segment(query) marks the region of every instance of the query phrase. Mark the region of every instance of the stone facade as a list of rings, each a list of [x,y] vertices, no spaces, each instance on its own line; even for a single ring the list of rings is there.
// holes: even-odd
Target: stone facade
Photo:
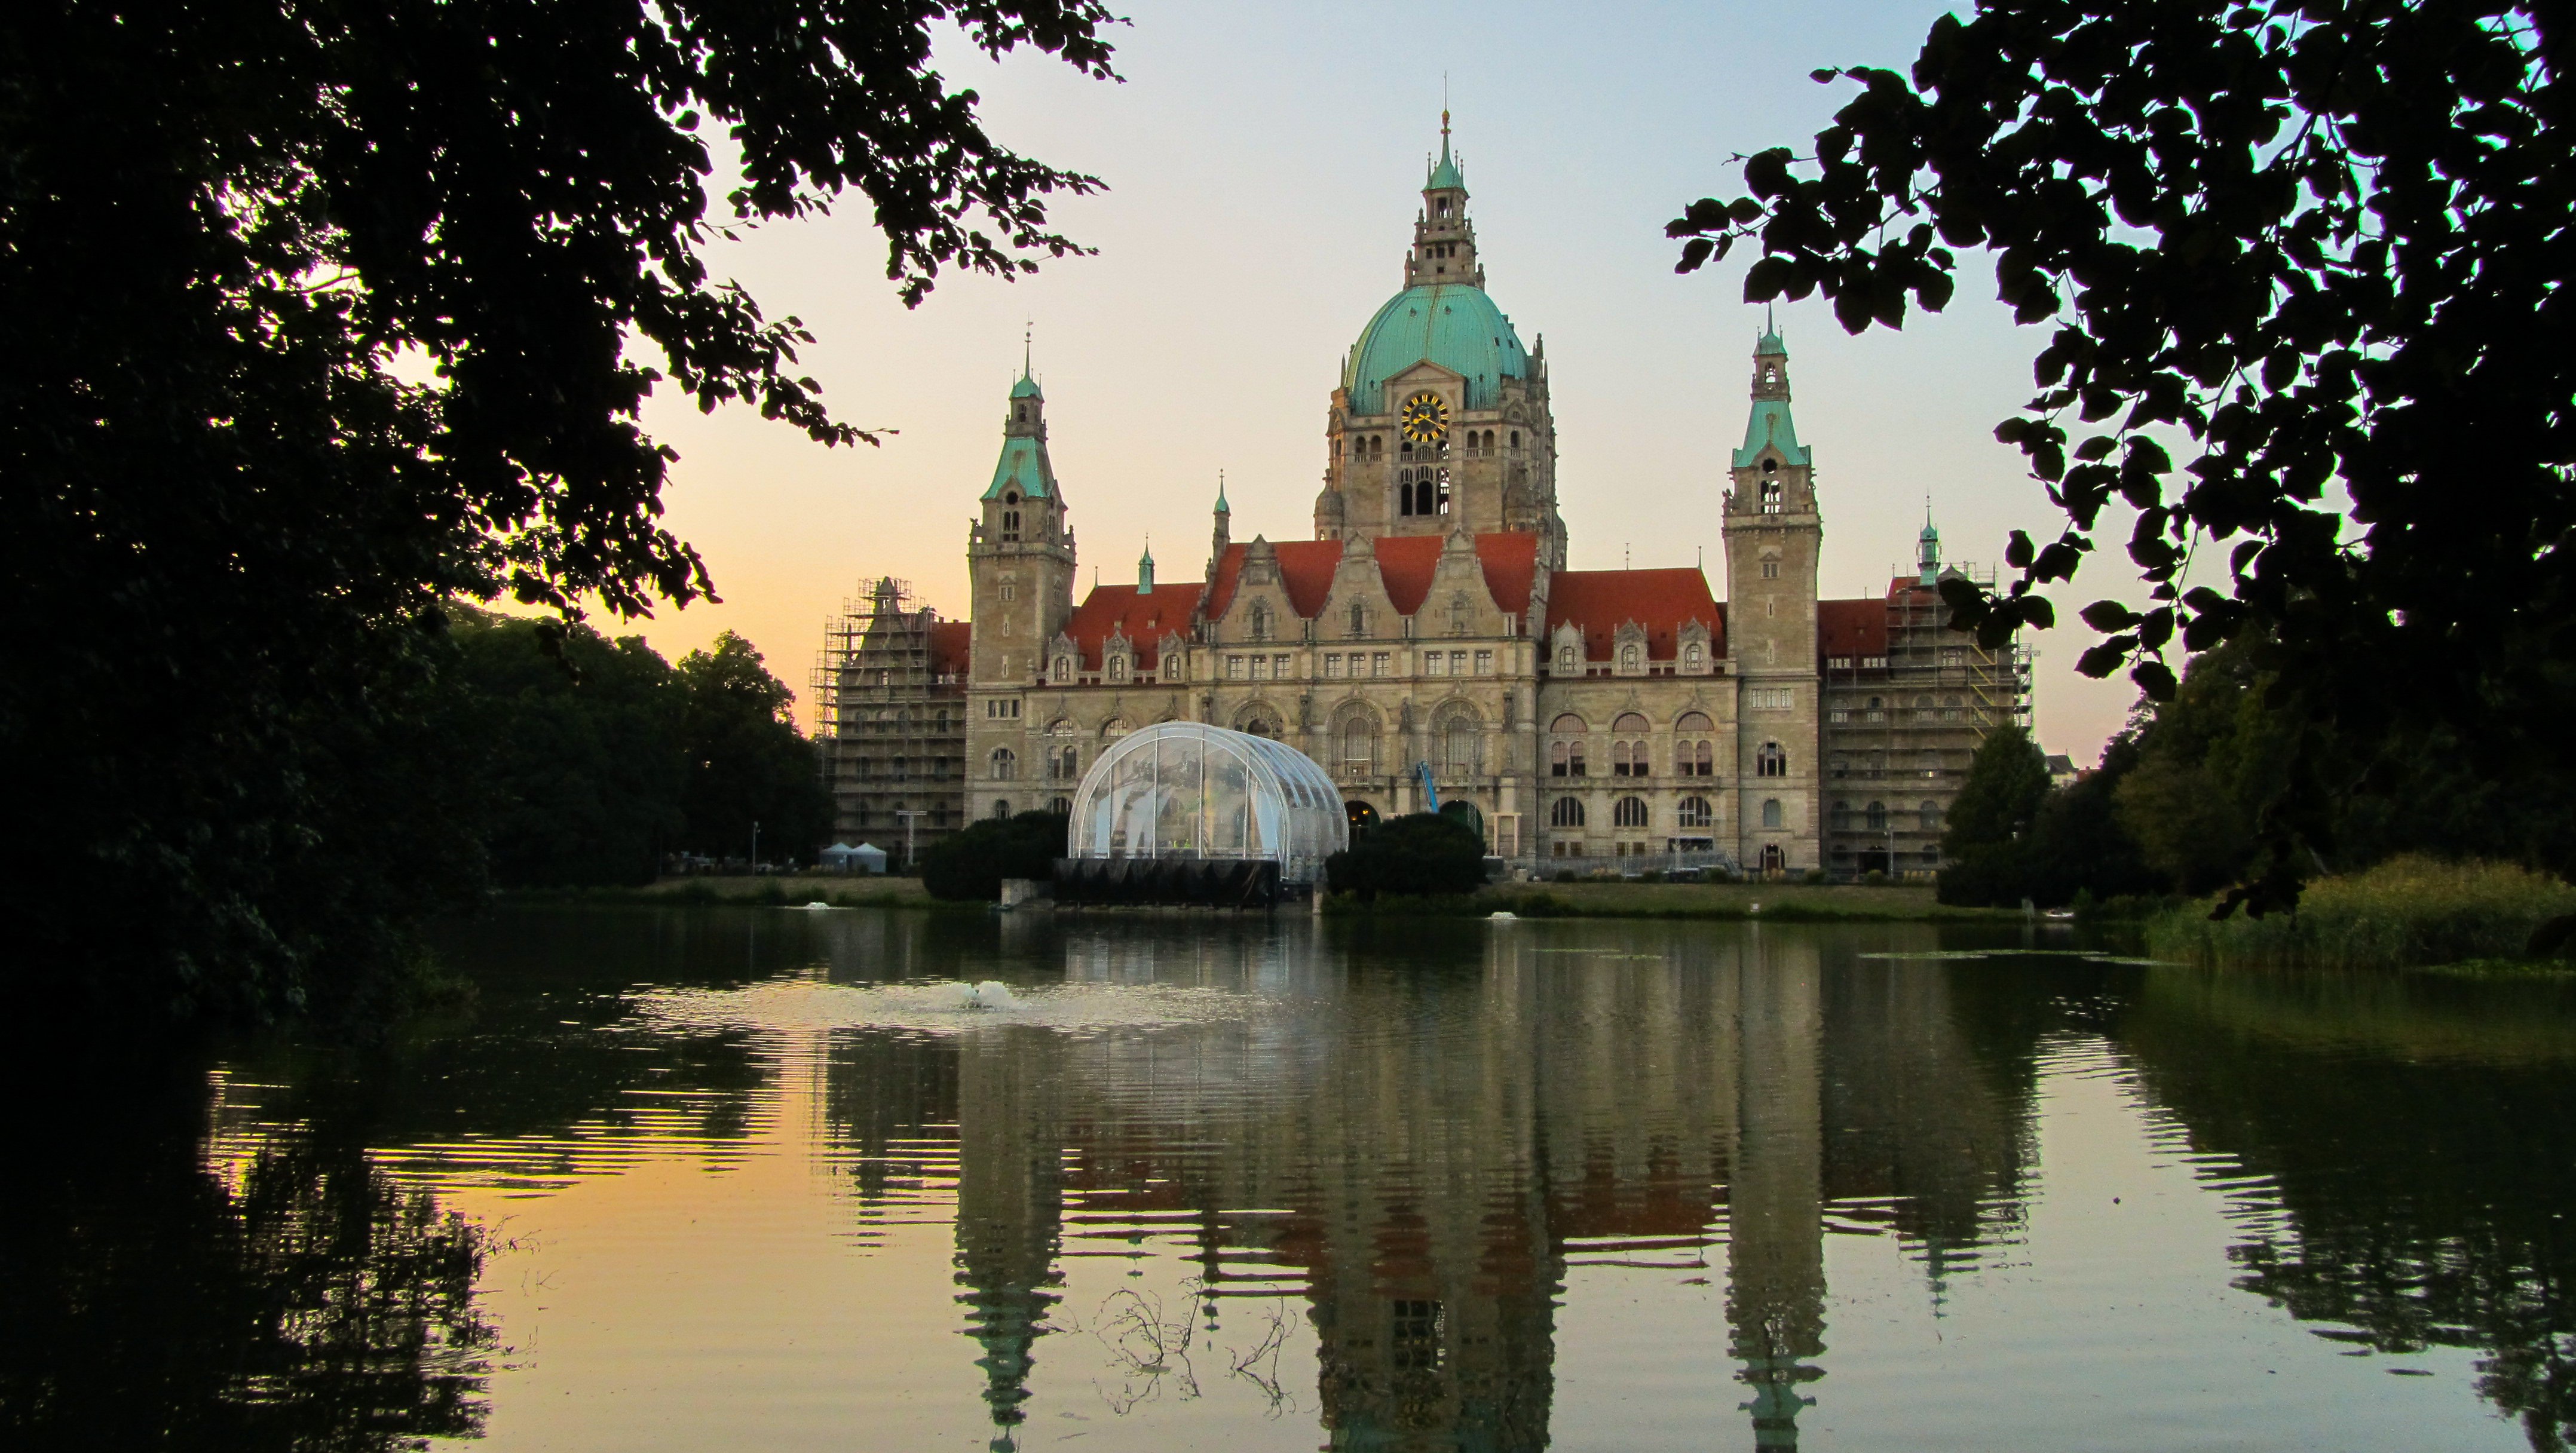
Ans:
[[[1756,341],[1747,429],[1722,506],[1729,600],[1721,605],[1700,570],[1567,571],[1544,347],[1527,350],[1490,297],[1445,132],[1398,294],[1373,317],[1348,356],[1327,408],[1325,474],[1312,541],[1234,541],[1222,489],[1201,582],[1158,584],[1148,555],[1133,585],[1100,586],[1074,601],[1075,543],[1046,444],[1043,395],[1027,371],[1010,392],[1002,456],[967,541],[973,600],[963,813],[975,817],[1047,807],[1069,796],[1104,741],[1154,721],[1187,717],[1290,741],[1334,775],[1357,821],[1421,809],[1426,768],[1441,801],[1473,804],[1495,854],[1541,869],[1685,854],[1778,872],[1921,871],[1975,741],[2028,706],[2022,667],[1939,628],[1937,543],[1927,527],[1919,576],[1895,578],[1885,599],[1817,600],[1823,524],[1810,449],[1795,436],[1786,347],[1775,329]]]

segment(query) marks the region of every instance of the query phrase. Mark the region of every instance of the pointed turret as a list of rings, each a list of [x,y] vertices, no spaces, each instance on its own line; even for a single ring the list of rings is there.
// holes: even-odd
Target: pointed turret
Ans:
[[[1405,284],[1407,288],[1436,284],[1462,284],[1482,289],[1485,280],[1477,259],[1475,236],[1466,212],[1467,192],[1460,169],[1451,156],[1448,111],[1442,114],[1442,140],[1438,160],[1431,166],[1423,189],[1424,207],[1417,219],[1415,243],[1407,258]]]
[[[1204,579],[1211,582],[1216,580],[1218,567],[1230,544],[1230,507],[1226,499],[1223,474],[1220,470],[1220,487],[1213,513],[1211,556]]]
[[[1154,587],[1154,575],[1155,563],[1150,551],[1149,541],[1138,562],[1138,582],[1137,591],[1139,595],[1152,594]]]
[[[1918,558],[1919,584],[1927,588],[1937,586],[1940,563],[1940,549],[1938,532],[1932,521],[1927,500],[1926,523],[1918,537]]]

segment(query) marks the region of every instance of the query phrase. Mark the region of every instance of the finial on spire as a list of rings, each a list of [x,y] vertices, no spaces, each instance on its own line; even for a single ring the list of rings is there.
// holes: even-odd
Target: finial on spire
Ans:
[[[1023,378],[1033,377],[1033,319],[1025,321],[1024,332],[1024,361]]]
[[[1225,472],[1221,467],[1219,495],[1215,508],[1218,513],[1230,513],[1230,507],[1227,502],[1225,486]]]

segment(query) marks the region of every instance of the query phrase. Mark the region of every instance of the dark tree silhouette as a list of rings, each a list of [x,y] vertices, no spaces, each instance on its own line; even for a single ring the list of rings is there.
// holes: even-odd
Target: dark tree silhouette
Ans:
[[[0,854],[0,904],[19,933],[12,987],[72,983],[130,1010],[267,1014],[329,998],[395,950],[393,926],[465,885],[438,852],[403,862],[384,845],[440,841],[423,782],[384,769],[410,756],[422,683],[441,663],[442,602],[461,597],[634,614],[710,592],[705,565],[658,521],[670,452],[638,427],[652,390],[673,387],[706,409],[741,400],[825,445],[870,438],[827,412],[796,360],[808,332],[707,269],[706,247],[738,226],[818,212],[855,189],[888,239],[887,276],[911,303],[947,268],[1012,275],[1081,249],[1048,226],[1046,199],[1098,185],[1000,146],[930,61],[934,31],[951,25],[991,55],[1030,47],[1109,78],[1108,13],[1092,0],[677,0],[655,5],[504,0],[224,0],[106,5],[27,0],[0,22],[0,442],[0,752],[23,769]]]
[[[1961,621],[1990,642],[2056,617],[2041,587],[2073,578],[2115,496],[2137,511],[2127,550],[2153,596],[2146,611],[2098,601],[2082,617],[2104,637],[2081,662],[2095,676],[2125,666],[2153,699],[2175,690],[2168,652],[2251,638],[2297,741],[2284,789],[2265,810],[2257,905],[2288,899],[2342,796],[2437,736],[2471,756],[2484,774],[2566,784],[2558,762],[2575,652],[2576,358],[2559,343],[2576,325],[2576,181],[2566,73],[2567,14],[2531,0],[2408,0],[2275,6],[1988,0],[1970,16],[1937,19],[1910,73],[1859,67],[1815,73],[1862,84],[1804,158],[1777,147],[1744,160],[1748,196],[1698,201],[1670,225],[1687,272],[1752,238],[1748,299],[1826,295],[1851,332],[1947,304],[1963,248],[1988,248],[2017,321],[2053,327],[2034,364],[2038,396],[1995,432],[2020,448],[2068,521],[2044,546],[2017,532],[2005,556],[2021,574],[2000,596],[1946,584]],[[2189,585],[2183,571],[2203,544],[2226,548],[2223,581]],[[2157,432],[2186,437],[2200,452],[2179,471]]]

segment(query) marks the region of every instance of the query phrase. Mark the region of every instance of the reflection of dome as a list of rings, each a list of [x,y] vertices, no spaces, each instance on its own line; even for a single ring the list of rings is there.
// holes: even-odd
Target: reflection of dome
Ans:
[[[1492,408],[1502,378],[1527,378],[1528,358],[1508,319],[1482,289],[1470,285],[1436,283],[1408,288],[1380,309],[1360,335],[1349,356],[1343,382],[1355,411],[1366,414],[1387,412],[1389,403],[1380,396],[1385,379],[1426,360],[1464,375],[1467,381],[1466,408]]]

